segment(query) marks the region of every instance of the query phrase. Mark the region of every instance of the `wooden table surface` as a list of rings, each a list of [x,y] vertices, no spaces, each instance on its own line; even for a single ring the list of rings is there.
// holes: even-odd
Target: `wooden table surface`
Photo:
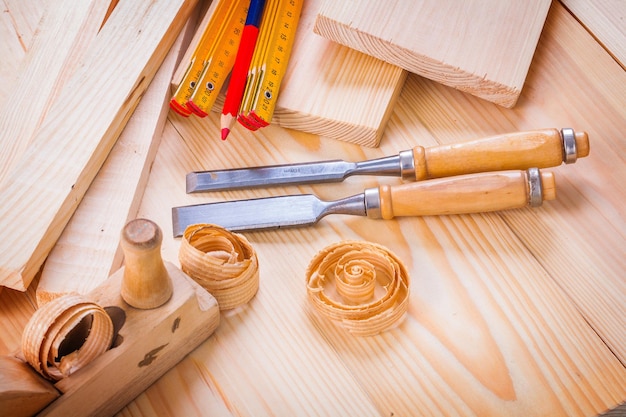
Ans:
[[[590,157],[552,169],[557,179],[557,198],[536,209],[527,208],[498,213],[376,221],[360,217],[330,216],[311,228],[246,233],[260,262],[260,291],[245,307],[224,313],[217,332],[119,413],[123,416],[264,415],[402,416],[419,415],[500,416],[593,416],[626,402],[626,75],[624,58],[626,6],[620,1],[599,2],[592,8],[572,0],[553,2],[519,102],[513,109],[506,109],[414,75],[409,75],[379,147],[370,148],[274,126],[252,133],[236,127],[225,143],[219,140],[219,117],[215,113],[204,119],[187,119],[169,114],[138,214],[156,221],[164,230],[163,258],[177,264],[180,241],[171,237],[171,206],[212,201],[311,192],[326,200],[349,196],[381,183],[400,183],[396,178],[352,177],[339,184],[282,187],[185,195],[185,174],[190,171],[341,158],[354,161],[390,155],[411,147],[459,142],[495,134],[549,127],[570,127],[590,133]],[[375,337],[354,338],[313,311],[306,296],[305,270],[312,257],[326,246],[346,239],[371,241],[386,246],[405,263],[412,279],[409,312],[398,327]],[[32,8],[7,0],[0,21],[0,101],[5,97],[41,15],[44,0],[31,0]],[[0,293],[0,354],[9,354],[18,348],[22,329],[35,309],[34,288],[24,293],[6,289]]]

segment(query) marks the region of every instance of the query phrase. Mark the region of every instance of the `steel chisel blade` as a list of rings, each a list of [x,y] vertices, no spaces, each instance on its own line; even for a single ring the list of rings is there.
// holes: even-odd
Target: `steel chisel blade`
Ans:
[[[303,184],[325,182],[340,182],[355,168],[356,164],[339,160],[321,162],[272,166],[193,172],[186,175],[186,193],[192,193],[204,191],[214,191],[258,187],[270,185]]]
[[[334,201],[324,201],[311,194],[304,194],[222,202],[176,207],[172,209],[173,232],[175,237],[182,236],[186,228],[192,224],[205,223],[216,224],[232,231],[243,231],[308,226],[315,224],[323,217],[328,214],[345,214],[367,216],[365,205],[364,195],[361,194]]]

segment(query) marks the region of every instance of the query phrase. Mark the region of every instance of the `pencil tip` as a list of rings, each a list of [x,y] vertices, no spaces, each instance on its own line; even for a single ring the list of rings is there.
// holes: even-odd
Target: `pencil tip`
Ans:
[[[230,129],[226,128],[222,128],[221,131],[221,138],[222,140],[226,140],[230,132]]]

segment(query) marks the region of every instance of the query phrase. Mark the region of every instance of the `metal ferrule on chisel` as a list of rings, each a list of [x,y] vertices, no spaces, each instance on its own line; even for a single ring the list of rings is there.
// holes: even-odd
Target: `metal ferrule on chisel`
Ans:
[[[350,176],[357,175],[397,176],[409,181],[439,178],[472,173],[515,169],[542,168],[575,162],[577,158],[587,156],[589,152],[589,144],[586,132],[576,132],[570,128],[550,129],[511,133],[462,143],[435,146],[427,148],[419,146],[401,152],[397,155],[359,162],[349,162],[337,160],[222,170],[190,172],[186,178],[187,193],[294,184],[298,185],[311,183],[340,182]]]

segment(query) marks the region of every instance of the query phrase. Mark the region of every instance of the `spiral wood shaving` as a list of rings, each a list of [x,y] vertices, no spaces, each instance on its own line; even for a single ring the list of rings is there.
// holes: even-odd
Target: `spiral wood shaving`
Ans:
[[[251,300],[257,292],[259,285],[259,272],[257,254],[244,235],[233,233],[219,226],[210,224],[197,224],[187,227],[183,235],[179,255],[181,269],[216,298],[221,310],[231,309],[244,304]]]
[[[329,246],[318,253],[311,261],[306,271],[307,291],[310,300],[319,312],[343,325],[348,331],[357,336],[372,336],[392,327],[403,317],[408,307],[410,280],[406,269],[400,260],[385,247],[371,242],[351,241],[344,241]]]
[[[27,325],[22,336],[22,351],[26,360],[35,370],[48,379],[57,380],[68,376],[89,363],[111,347],[114,330],[112,320],[102,307],[77,294],[69,294],[48,302],[34,313]],[[83,345],[76,350],[64,356],[60,356],[62,343],[70,336],[70,332],[84,320],[91,320],[88,336],[84,341],[76,341]]]

